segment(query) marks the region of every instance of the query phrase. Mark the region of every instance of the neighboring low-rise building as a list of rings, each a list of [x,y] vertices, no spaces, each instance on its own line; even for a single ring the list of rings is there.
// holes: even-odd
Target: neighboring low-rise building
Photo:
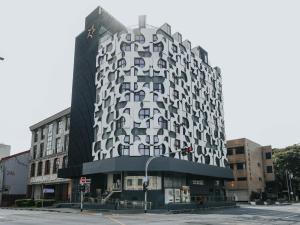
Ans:
[[[272,150],[271,146],[262,146],[246,138],[241,138],[243,139],[228,140],[226,145],[227,149],[227,154],[228,160],[230,167],[233,171],[234,181],[226,182],[226,186],[227,196],[234,197],[236,201],[249,201],[252,192],[258,193],[269,192],[268,188],[275,179],[272,157]]]
[[[9,145],[4,144],[0,143],[0,159],[4,157],[6,157],[10,155],[11,146]]]
[[[63,168],[67,166],[67,155],[69,142],[70,108],[64,110],[42,121],[30,127],[32,134],[31,149],[30,153],[31,157],[30,161],[29,178],[29,190],[28,195],[34,199],[49,198],[59,201],[65,201],[69,200],[71,187],[71,183],[70,179],[58,178],[57,173],[58,169]]]
[[[21,152],[17,154],[2,158],[0,164],[0,206],[8,206],[13,205],[16,199],[25,198],[27,191],[27,181],[28,165],[29,161],[30,151]]]

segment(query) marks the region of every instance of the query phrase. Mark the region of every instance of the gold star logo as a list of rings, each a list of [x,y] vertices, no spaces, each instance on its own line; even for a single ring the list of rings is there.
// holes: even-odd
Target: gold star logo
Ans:
[[[88,30],[87,38],[90,39],[88,38],[93,38],[93,36],[96,30],[95,27],[94,23]]]

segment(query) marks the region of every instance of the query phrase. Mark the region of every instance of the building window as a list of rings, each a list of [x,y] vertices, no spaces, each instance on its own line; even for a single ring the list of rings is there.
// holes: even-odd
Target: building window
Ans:
[[[166,129],[168,129],[167,119],[166,121],[163,117],[159,117],[158,122],[161,128]]]
[[[121,45],[121,50],[124,51],[131,51],[131,44],[130,44],[123,42]]]
[[[163,51],[163,44],[161,43],[156,43],[158,44],[153,44],[153,52],[159,52]]]
[[[237,170],[244,170],[246,168],[245,163],[237,163],[236,166],[237,166]]]
[[[133,184],[132,179],[127,179],[127,187],[131,187]]]
[[[267,173],[273,173],[273,167],[271,166],[267,166],[266,169],[267,169]]]
[[[192,180],[192,184],[195,185],[204,185],[204,180]]]
[[[161,68],[166,68],[166,61],[162,59],[159,59],[158,62],[158,67]]]
[[[130,83],[128,82],[123,83],[121,84],[120,93],[127,92],[125,91],[130,91]]]
[[[61,146],[61,138],[56,138],[55,149],[56,149],[56,153],[58,153],[62,151]]]
[[[174,122],[174,130],[176,133],[180,133],[180,128],[179,124],[176,124],[176,122]]]
[[[122,58],[123,59],[118,60],[118,67],[122,67],[121,68],[126,66],[126,60]]]
[[[33,163],[31,165],[30,176],[33,177],[35,176],[35,165],[37,164]]]
[[[130,93],[126,93],[125,95],[125,99],[126,101],[130,101]]]
[[[140,67],[141,68],[145,67],[145,62],[143,58],[134,58],[134,66]]]
[[[38,165],[37,176],[41,176],[42,175],[42,171],[43,163],[42,161],[38,163]]]
[[[37,146],[35,146],[37,145],[33,146],[32,158],[35,159],[37,158]]]
[[[131,34],[127,34],[126,36],[126,40],[129,41],[131,41]]]
[[[46,160],[45,165],[45,170],[44,174],[47,175],[50,173],[50,160]]]
[[[129,135],[125,135],[124,139],[124,143],[129,144],[130,142],[130,136]]]
[[[68,159],[67,156],[64,156],[63,159],[62,168],[67,168],[68,163]]]
[[[227,155],[233,155],[233,149],[228,148],[227,151]]]
[[[174,143],[175,149],[179,149],[180,147],[180,140],[178,140],[176,139]]]
[[[60,121],[57,121],[56,134],[61,134],[63,129],[63,128],[62,124],[63,126],[62,120],[58,120]]]
[[[45,137],[45,127],[42,127],[41,130],[41,139],[42,141]]]
[[[262,182],[262,178],[260,177],[259,176],[259,181]]]
[[[173,90],[173,95],[174,99],[178,99],[179,95],[179,92],[175,90]]]
[[[164,88],[162,83],[153,83],[153,90],[161,93],[164,93]]]
[[[247,177],[239,177],[238,176],[237,181],[247,181]]]
[[[40,153],[39,157],[43,157],[44,153],[44,143],[41,143],[40,146]]]
[[[38,131],[34,131],[34,142],[37,142],[38,140]]]
[[[70,116],[67,116],[66,118],[65,129],[66,131],[70,129]]]
[[[153,41],[157,41],[158,39],[157,35],[155,34],[153,34]]]
[[[158,135],[154,135],[154,144],[157,144],[159,141]]]
[[[154,146],[154,156],[159,156],[164,154],[165,146],[162,144],[158,146]]]
[[[178,49],[176,45],[172,44],[172,48],[173,52],[177,53]]]
[[[245,147],[237,147],[236,150],[236,154],[244,154],[245,153],[244,148]]]
[[[125,156],[129,156],[130,154],[130,146],[126,145],[124,145],[120,144],[118,147],[118,151],[120,155]]]
[[[60,158],[55,158],[53,164],[53,174],[56,174],[59,168],[59,162],[60,164],[59,159]]]
[[[141,92],[134,93],[134,101],[139,102],[139,101],[143,101],[145,97],[145,92],[143,91],[139,91]]]
[[[116,125],[116,129],[120,129],[124,127],[125,123],[125,119],[126,118],[122,117],[118,120],[117,119]]]
[[[142,45],[145,41],[145,38],[142,34],[139,34],[135,35],[135,41],[141,43]]]
[[[147,146],[143,144],[139,144],[138,148],[140,155],[150,155],[150,146]]]
[[[143,108],[145,109],[141,109],[139,112],[139,118],[141,119],[145,119],[150,117],[150,109],[148,108]],[[146,123],[148,129],[150,126],[150,120],[147,120]]]
[[[234,167],[234,164],[229,164],[230,167],[233,171]]]
[[[182,120],[183,121],[183,125],[187,128],[189,128],[189,123],[188,119],[183,117]]]
[[[126,113],[130,115],[130,108],[126,108],[124,111],[124,113]]]
[[[270,152],[266,152],[265,155],[266,160],[267,159],[271,159],[272,157],[272,153]]]
[[[64,140],[64,149],[62,150],[67,151],[68,151],[69,141],[69,135],[65,135]]]

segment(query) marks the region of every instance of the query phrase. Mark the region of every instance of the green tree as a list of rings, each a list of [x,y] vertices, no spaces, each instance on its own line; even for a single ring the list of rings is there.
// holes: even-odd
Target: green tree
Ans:
[[[286,171],[294,175],[292,180],[294,192],[296,191],[299,196],[300,172],[300,145],[293,145],[282,149],[273,149],[273,158],[275,173],[276,179],[277,185],[278,183],[279,190],[287,190],[286,177]]]

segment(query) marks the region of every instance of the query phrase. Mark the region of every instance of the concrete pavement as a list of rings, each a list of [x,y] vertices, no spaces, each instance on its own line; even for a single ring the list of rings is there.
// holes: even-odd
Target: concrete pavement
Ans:
[[[225,225],[232,224],[269,224],[300,224],[300,204],[292,204],[294,205],[282,206],[253,206],[243,205],[239,208],[231,208],[219,210],[212,210],[205,213],[197,214],[198,213],[188,214],[134,214],[100,213],[99,212],[85,211],[81,214],[79,210],[68,211],[68,213],[60,213],[53,211],[34,211],[26,210],[4,209],[0,209],[0,224],[11,225],[43,225],[57,225],[61,224],[66,225],[78,225],[101,224],[109,225],[113,224],[120,225],[141,225],[145,224],[166,225],[173,225],[177,224],[182,225],[187,225],[206,224],[204,225],[219,224]]]

